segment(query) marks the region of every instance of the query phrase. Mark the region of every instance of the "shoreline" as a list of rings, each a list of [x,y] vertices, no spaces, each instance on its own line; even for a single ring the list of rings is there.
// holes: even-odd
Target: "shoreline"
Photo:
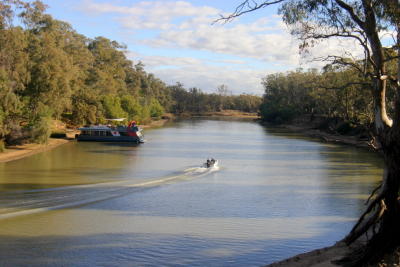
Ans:
[[[314,250],[296,255],[280,261],[275,262],[265,266],[266,267],[307,267],[311,266],[318,267],[330,267],[339,266],[333,262],[340,260],[349,255],[353,252],[359,249],[363,246],[362,242],[360,241],[348,246],[344,242],[340,241],[334,245]]]
[[[66,138],[50,138],[47,144],[36,144],[32,143],[28,144],[11,146],[7,147],[4,152],[0,153],[0,163],[9,162],[30,156],[39,153],[50,150],[64,144],[74,140],[74,137],[77,132],[76,130],[67,130],[67,134]],[[323,142],[342,144],[372,150],[371,146],[367,140],[361,140],[354,136],[349,136],[334,134],[330,134],[305,125],[295,124],[285,124],[279,126],[291,131],[302,134],[307,137],[316,138]],[[254,113],[247,113],[228,110],[229,111],[213,112],[202,114],[188,114],[190,118],[199,116],[204,117],[230,117],[234,118],[258,120],[259,116]],[[147,129],[163,127],[165,124],[176,119],[187,116],[168,116],[168,117],[160,120],[152,121],[147,124],[140,125],[143,129]],[[262,125],[267,126],[269,125],[261,122]]]
[[[327,143],[333,143],[338,144],[347,145],[359,148],[367,149],[371,151],[375,151],[371,145],[371,140],[361,139],[356,136],[349,135],[333,134],[325,132],[309,126],[297,124],[284,124],[282,125],[278,125],[278,127],[282,127],[286,129],[294,132],[299,133],[305,136],[318,139],[322,142]]]
[[[17,160],[50,150],[62,145],[70,142],[75,140],[75,134],[79,132],[76,130],[67,130],[66,137],[64,138],[49,138],[49,139],[47,144],[40,144],[32,143],[20,145],[15,145],[6,147],[5,151],[0,153],[0,163],[4,163]],[[160,119],[162,120],[153,121],[147,124],[141,125],[140,126],[145,129],[155,128],[164,126],[171,119]]]
[[[46,151],[50,150],[59,146],[67,143],[72,140],[65,138],[66,139],[50,138],[47,144],[38,144],[32,143],[28,144],[11,146],[6,148],[4,152],[0,153],[0,163],[3,163],[21,159],[27,157]]]

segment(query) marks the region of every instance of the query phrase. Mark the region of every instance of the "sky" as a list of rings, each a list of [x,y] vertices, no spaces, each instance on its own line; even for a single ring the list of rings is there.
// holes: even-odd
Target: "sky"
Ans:
[[[181,1],[163,0],[43,0],[49,6],[47,12],[56,19],[69,22],[77,32],[91,38],[102,36],[126,45],[128,58],[136,64],[140,61],[145,65],[145,70],[159,78],[169,86],[179,82],[186,88],[196,87],[207,93],[215,92],[219,86],[225,85],[232,94],[244,93],[262,95],[264,90],[261,84],[262,78],[269,74],[302,68],[319,67],[321,63],[311,62],[312,58],[337,50],[348,48],[349,44],[343,44],[337,41],[327,42],[314,49],[313,56],[300,56],[298,48],[299,43],[296,38],[290,35],[289,31],[277,13],[277,8],[267,8],[253,12],[227,23],[213,23],[222,14],[229,14],[240,4],[241,0],[187,0]]]

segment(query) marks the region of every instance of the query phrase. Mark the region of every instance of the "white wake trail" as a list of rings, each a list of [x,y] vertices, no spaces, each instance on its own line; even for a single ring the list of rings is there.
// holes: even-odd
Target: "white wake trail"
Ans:
[[[182,172],[175,175],[161,177],[156,179],[142,181],[138,182],[128,181],[109,182],[94,184],[90,184],[31,190],[21,190],[13,192],[9,192],[3,193],[0,197],[0,219],[5,219],[20,216],[34,214],[52,210],[68,208],[92,203],[122,196],[139,190],[176,182],[198,178],[219,170],[218,166],[208,168],[202,167],[191,167],[186,169]]]

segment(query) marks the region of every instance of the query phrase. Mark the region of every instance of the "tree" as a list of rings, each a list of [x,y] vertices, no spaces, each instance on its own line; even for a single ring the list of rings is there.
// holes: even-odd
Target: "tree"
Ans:
[[[330,60],[334,64],[349,66],[360,72],[369,82],[369,87],[374,104],[374,119],[376,140],[383,154],[385,167],[381,185],[372,193],[369,204],[354,227],[344,240],[348,245],[372,230],[372,235],[360,256],[351,258],[351,264],[360,265],[379,260],[385,252],[389,252],[400,245],[400,204],[399,200],[400,184],[400,61],[400,21],[400,3],[395,0],[298,0],[272,0],[264,1],[248,0],[241,3],[231,15],[220,19],[225,21],[272,5],[279,4],[279,11],[284,21],[292,30],[292,34],[298,36],[301,41],[300,49],[305,50],[316,43],[328,39],[334,38],[355,40],[363,50],[365,56],[361,67],[356,60],[349,60],[339,55],[326,55],[326,60]],[[391,30],[397,33],[397,43],[391,48],[384,47],[379,35],[382,30]],[[390,89],[394,89],[395,99],[394,110],[390,118],[387,109],[386,94]],[[397,76],[387,68],[387,63],[398,60]]]

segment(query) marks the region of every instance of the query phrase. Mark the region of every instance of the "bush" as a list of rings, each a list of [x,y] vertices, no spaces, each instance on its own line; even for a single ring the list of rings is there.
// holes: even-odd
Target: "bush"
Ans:
[[[30,130],[31,141],[33,142],[42,144],[47,143],[51,133],[52,113],[49,107],[39,103],[39,107],[37,109],[37,113],[32,117],[30,122],[28,126]]]
[[[137,98],[133,98],[135,97],[128,95],[126,95],[121,98],[121,106],[124,111],[128,114],[128,120],[135,120],[137,121],[141,119],[142,108]]]
[[[117,96],[107,95],[103,97],[102,102],[103,107],[105,112],[106,118],[110,119],[121,118],[125,118],[127,117],[127,113],[122,109],[121,105],[121,101],[119,97]]]
[[[345,122],[341,123],[336,129],[338,133],[344,135],[348,134],[352,132],[354,128],[353,125],[349,122]]]
[[[278,124],[290,122],[291,121],[295,118],[296,114],[295,110],[289,107],[277,107],[273,105],[269,105],[265,103],[261,105],[260,109],[262,120],[269,122]]]
[[[64,132],[52,132],[50,136],[52,138],[66,138],[66,133]]]
[[[159,104],[158,100],[157,100],[153,98],[150,103],[150,116],[153,118],[160,118],[161,116],[164,112],[164,110],[160,103]]]
[[[0,152],[4,152],[5,150],[5,145],[4,140],[0,140]]]

